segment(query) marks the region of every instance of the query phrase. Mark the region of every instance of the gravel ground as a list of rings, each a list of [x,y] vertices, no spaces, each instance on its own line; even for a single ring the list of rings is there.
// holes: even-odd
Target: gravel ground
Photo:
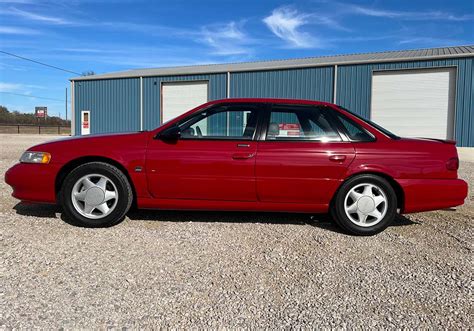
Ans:
[[[470,197],[466,204],[455,211],[440,211],[399,217],[395,224],[379,235],[372,237],[355,237],[342,234],[326,217],[288,214],[163,212],[153,211],[132,213],[121,225],[106,229],[90,229],[74,227],[63,222],[56,207],[22,205],[10,197],[11,189],[0,180],[0,328],[37,328],[176,327],[252,327],[265,328],[303,327],[442,328],[474,328],[473,277],[474,162],[461,164],[460,176],[471,183]],[[1,135],[0,140],[0,174],[16,162],[22,151],[29,146],[52,137]]]

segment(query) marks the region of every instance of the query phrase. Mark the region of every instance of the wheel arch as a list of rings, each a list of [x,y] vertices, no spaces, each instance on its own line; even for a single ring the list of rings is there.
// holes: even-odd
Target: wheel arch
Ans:
[[[58,196],[62,185],[68,173],[77,167],[83,164],[93,162],[101,162],[109,164],[119,169],[126,177],[129,182],[132,189],[133,198],[132,207],[136,207],[136,198],[137,196],[135,186],[126,168],[119,162],[110,158],[105,157],[101,156],[85,156],[71,160],[62,166],[57,175],[55,181],[55,188],[56,200]]]
[[[373,175],[378,176],[386,180],[391,185],[395,192],[397,199],[397,209],[398,207],[402,213],[405,205],[405,195],[404,191],[402,187],[394,178],[387,174],[382,172],[372,171],[360,171],[362,172],[353,173],[349,176],[343,179],[336,190],[331,200],[330,205],[332,206],[337,195],[343,183],[352,178],[357,176],[364,175]]]

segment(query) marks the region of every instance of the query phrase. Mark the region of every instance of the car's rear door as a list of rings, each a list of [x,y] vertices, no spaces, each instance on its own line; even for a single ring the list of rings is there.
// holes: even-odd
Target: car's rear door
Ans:
[[[331,110],[326,107],[320,106],[290,105],[273,105],[268,111],[262,124],[263,128],[258,144],[256,164],[257,192],[259,201],[275,203],[293,203],[327,205],[333,194],[346,172],[348,166],[356,154],[350,141],[344,141],[332,119]]]
[[[181,131],[181,136],[178,140],[171,142],[155,139],[149,143],[146,165],[149,190],[155,198],[168,199],[216,200],[239,201],[256,201],[255,166],[257,143],[255,139],[255,134],[259,112],[259,105],[249,104],[229,104],[216,106],[199,113],[179,124]]]

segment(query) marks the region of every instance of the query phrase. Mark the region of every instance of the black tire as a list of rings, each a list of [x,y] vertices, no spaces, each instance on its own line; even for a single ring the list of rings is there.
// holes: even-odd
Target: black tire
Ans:
[[[124,173],[116,167],[110,164],[103,162],[90,162],[78,166],[67,175],[62,184],[59,194],[59,201],[63,210],[63,215],[66,221],[75,225],[87,227],[108,227],[116,224],[122,221],[132,204],[133,198],[133,192],[130,184]],[[90,174],[98,174],[106,176],[116,186],[118,197],[116,206],[110,214],[100,219],[91,219],[80,214],[75,208],[72,201],[71,194],[75,184],[80,178]]]
[[[391,224],[396,216],[397,210],[397,197],[393,188],[387,180],[378,176],[369,174],[354,176],[343,183],[337,192],[331,208],[331,214],[336,222],[342,229],[351,234],[365,236],[374,235],[383,231]],[[344,205],[346,196],[352,188],[362,183],[374,184],[378,186],[384,193],[386,197],[387,203],[385,216],[377,223],[375,225],[366,227],[360,226],[351,221],[349,217],[346,214]]]

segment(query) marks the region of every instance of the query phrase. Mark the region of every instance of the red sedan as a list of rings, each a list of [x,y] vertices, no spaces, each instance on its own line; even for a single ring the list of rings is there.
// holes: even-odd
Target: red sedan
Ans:
[[[452,207],[463,204],[467,194],[467,184],[457,176],[459,164],[455,142],[432,139],[416,139],[400,138],[377,125],[333,104],[312,101],[271,99],[226,99],[207,103],[151,131],[134,133],[73,137],[34,146],[22,155],[20,162],[7,171],[4,179],[13,189],[13,196],[23,201],[45,203],[60,203],[67,219],[83,226],[109,226],[121,221],[133,203],[137,208],[150,209],[225,210],[331,213],[339,226],[352,234],[369,235],[383,231],[393,220],[397,212],[410,213]]]

